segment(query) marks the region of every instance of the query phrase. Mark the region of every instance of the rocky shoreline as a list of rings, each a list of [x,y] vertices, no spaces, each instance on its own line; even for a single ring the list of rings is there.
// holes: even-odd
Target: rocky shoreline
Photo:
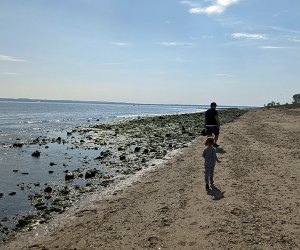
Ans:
[[[51,160],[48,174],[52,175],[54,171],[63,171],[62,178],[59,184],[52,185],[48,183],[35,182],[30,184],[20,183],[18,187],[22,190],[30,189],[35,191],[28,194],[28,198],[34,208],[32,212],[19,218],[11,228],[6,226],[7,218],[1,218],[0,230],[5,237],[4,241],[14,236],[17,232],[34,229],[34,225],[44,223],[51,219],[55,214],[63,212],[85,194],[104,189],[112,183],[130,176],[143,169],[155,164],[155,160],[162,160],[168,152],[185,147],[190,142],[200,135],[204,124],[204,113],[191,113],[193,114],[170,115],[138,118],[114,124],[102,124],[76,128],[71,131],[66,131],[60,136],[55,138],[41,136],[29,142],[23,142],[19,139],[9,147],[32,150],[31,157],[38,158],[43,157],[44,151],[57,144],[66,152],[74,150],[85,152],[95,152],[83,157],[82,167],[72,167],[65,163],[56,170],[56,159]],[[244,114],[246,110],[235,109],[219,110],[221,124],[230,122]],[[13,169],[13,173],[18,173],[19,169]],[[0,193],[0,199],[6,194]],[[14,192],[6,195],[14,196]],[[30,173],[22,172],[24,176]]]

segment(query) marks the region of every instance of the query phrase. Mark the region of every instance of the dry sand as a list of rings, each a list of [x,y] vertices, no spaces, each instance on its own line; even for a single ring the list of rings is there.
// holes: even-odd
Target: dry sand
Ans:
[[[116,187],[116,191],[109,193],[103,199],[95,197],[55,219],[47,225],[41,225],[34,231],[22,234],[14,241],[0,248],[1,249],[198,249],[300,249],[300,124],[300,110],[268,110],[256,109],[249,112],[234,122],[223,126],[219,142],[224,153],[218,155],[222,162],[217,166],[215,179],[216,189],[207,193],[204,187],[203,176],[203,160],[201,156],[204,138],[199,138],[163,164],[143,174],[130,185],[123,189]]]

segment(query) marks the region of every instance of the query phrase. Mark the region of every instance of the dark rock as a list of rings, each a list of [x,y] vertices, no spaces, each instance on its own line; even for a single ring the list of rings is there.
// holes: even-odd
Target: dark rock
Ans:
[[[65,188],[66,189],[63,189],[59,192],[63,195],[66,195],[70,193],[70,191],[69,190]]]
[[[108,150],[104,151],[103,150],[100,154],[101,156],[106,157],[110,155],[110,151]]]
[[[71,136],[72,134],[72,132],[67,132],[67,136]]]
[[[85,179],[87,179],[95,177],[97,173],[97,170],[95,169],[92,169],[88,170],[85,174]]]
[[[50,146],[45,146],[46,149],[50,148],[48,147]]]
[[[61,142],[62,140],[61,136],[60,138],[59,136],[56,140],[57,142]]]
[[[149,149],[144,149],[143,152],[143,154],[148,154],[149,153]]]
[[[13,196],[16,195],[16,192],[12,192],[7,195]]]
[[[34,186],[40,186],[40,184],[41,183],[38,182],[34,183]]]
[[[45,210],[47,207],[44,202],[40,202],[34,205],[37,210]]]
[[[50,175],[51,174],[55,172],[51,170],[50,170],[48,171]]]
[[[23,147],[24,143],[18,142],[17,142],[13,144],[13,147]]]
[[[19,171],[17,170],[13,170],[14,173],[17,173]]]
[[[50,162],[49,166],[50,165],[51,166],[58,165],[53,162]]]
[[[74,173],[70,172],[71,173],[66,173],[65,177],[65,181],[74,179],[75,178]]]
[[[99,156],[93,159],[97,160],[103,160],[105,158],[103,156]]]
[[[28,223],[29,225],[31,221],[27,219],[19,219],[18,223],[16,225],[17,228],[22,228],[28,225]]]
[[[44,192],[49,193],[53,192],[52,191],[52,188],[49,186],[45,188],[44,191]]]
[[[29,175],[29,173],[27,172],[23,172],[20,174],[25,175]]]
[[[50,209],[51,212],[62,212],[63,210],[63,209],[57,206],[52,206]]]
[[[118,147],[118,151],[123,151],[126,150],[122,147]]]
[[[164,136],[168,138],[171,137],[171,134],[169,133]]]
[[[101,182],[101,186],[106,187],[112,182],[114,181],[112,180],[104,180]]]
[[[137,152],[135,153],[140,152],[141,148],[142,147],[135,147],[134,152]]]
[[[124,155],[122,155],[118,158],[122,161],[126,159],[126,156]]]
[[[0,198],[1,198],[5,195],[3,193],[0,193]]]
[[[3,217],[1,220],[1,222],[5,222],[9,221],[8,217]]]
[[[40,157],[40,153],[37,149],[36,151],[32,153],[33,158],[34,157],[38,157],[36,158]]]

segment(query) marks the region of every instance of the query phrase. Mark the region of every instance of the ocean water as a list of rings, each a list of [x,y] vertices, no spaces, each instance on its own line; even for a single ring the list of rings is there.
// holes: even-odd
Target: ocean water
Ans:
[[[0,144],[4,143],[8,143],[19,137],[22,137],[19,139],[31,138],[46,131],[57,130],[69,127],[88,124],[116,122],[126,118],[141,116],[149,116],[165,114],[169,114],[188,113],[198,111],[206,106],[164,105],[143,105],[121,104],[101,104],[81,103],[25,102],[0,102]]]

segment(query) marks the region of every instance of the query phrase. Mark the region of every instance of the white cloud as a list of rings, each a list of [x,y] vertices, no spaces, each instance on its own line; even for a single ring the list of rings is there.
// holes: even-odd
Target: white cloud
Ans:
[[[261,34],[245,33],[233,33],[232,35],[231,33],[231,37],[236,39],[240,39],[257,40],[267,40],[268,38],[265,34]]]
[[[191,1],[181,1],[180,3],[188,6],[192,8],[195,7],[199,7],[199,4],[195,3]]]
[[[130,43],[122,42],[111,42],[112,45],[119,46],[130,46]]]
[[[4,55],[0,55],[0,61],[4,61],[17,62],[25,62],[25,60],[20,59],[10,56]]]
[[[186,47],[190,47],[194,45],[193,43],[183,42],[161,42],[160,44],[164,46],[171,47],[179,47],[177,46]]]
[[[18,75],[18,73],[12,72],[0,72],[0,75],[6,75],[11,76]]]
[[[293,47],[291,47],[277,46],[268,45],[266,46],[262,46],[259,48],[264,49],[293,49]]]
[[[181,1],[181,3],[189,6],[190,7],[189,12],[192,14],[203,14],[212,15],[219,14],[223,13],[226,9],[232,5],[236,4],[241,0],[214,0],[212,4],[206,7],[202,7],[189,1]]]

